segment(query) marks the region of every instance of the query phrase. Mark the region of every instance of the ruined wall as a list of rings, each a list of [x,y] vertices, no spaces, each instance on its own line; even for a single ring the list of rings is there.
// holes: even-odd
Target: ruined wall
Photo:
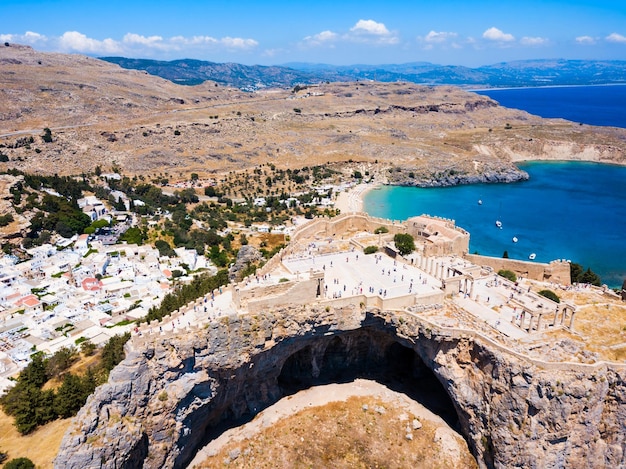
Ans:
[[[109,382],[96,390],[67,431],[54,467],[61,469],[116,468],[183,468],[204,440],[207,430],[223,421],[254,413],[282,397],[279,379],[286,363],[293,365],[297,353],[299,366],[313,376],[323,368],[328,357],[361,369],[381,355],[392,340],[414,351],[436,376],[453,403],[462,430],[481,467],[578,468],[626,466],[626,366],[602,363],[592,365],[545,363],[525,357],[472,331],[438,327],[415,315],[367,312],[358,307],[309,309],[303,306],[255,315],[221,318],[206,328],[187,335],[137,338],[127,348],[127,358],[111,372]],[[324,353],[337,339],[342,346],[340,355]]]
[[[571,285],[570,266],[569,262],[563,261],[553,261],[548,264],[542,263],[477,255],[475,254],[466,254],[464,258],[476,265],[491,267],[496,272],[503,269],[513,271],[519,276],[539,281],[550,281],[565,285]]]

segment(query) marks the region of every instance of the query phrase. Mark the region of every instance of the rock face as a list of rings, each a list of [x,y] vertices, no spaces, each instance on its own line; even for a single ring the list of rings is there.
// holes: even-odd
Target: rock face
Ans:
[[[55,462],[55,468],[184,468],[201,445],[215,436],[215,428],[254,416],[256,412],[288,394],[315,384],[350,379],[357,376],[372,377],[401,387],[461,429],[481,467],[563,468],[622,467],[626,464],[626,386],[623,367],[604,364],[593,366],[536,362],[516,354],[468,330],[441,329],[413,315],[366,312],[355,306],[332,310],[296,307],[265,314],[225,317],[205,329],[184,335],[136,338],[127,347],[127,358],[112,372],[108,383],[96,389],[66,434]]]
[[[239,250],[236,261],[229,270],[229,280],[231,281],[238,280],[240,276],[240,272],[246,268],[252,263],[254,263],[261,259],[262,259],[262,255],[254,246],[248,245],[243,245]]]

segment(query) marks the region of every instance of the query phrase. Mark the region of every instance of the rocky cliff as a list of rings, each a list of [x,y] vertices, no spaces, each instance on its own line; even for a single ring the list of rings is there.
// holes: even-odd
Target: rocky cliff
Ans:
[[[357,376],[372,377],[399,388],[430,406],[464,434],[481,467],[574,468],[623,466],[626,462],[626,386],[623,369],[617,365],[567,365],[532,361],[472,332],[439,328],[408,312],[399,315],[363,311],[357,307],[330,309],[299,307],[264,314],[222,318],[194,334],[136,338],[127,347],[127,358],[113,371],[107,384],[96,389],[66,435],[54,466],[58,468],[184,468],[202,444],[214,437],[218,429],[252,417],[255,413],[284,396],[314,384],[352,379]]]

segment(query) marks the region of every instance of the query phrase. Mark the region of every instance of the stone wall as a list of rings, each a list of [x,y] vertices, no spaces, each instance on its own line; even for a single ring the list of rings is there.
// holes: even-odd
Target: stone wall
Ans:
[[[548,281],[566,285],[571,285],[570,266],[569,262],[556,260],[549,263],[532,262],[520,260],[492,257],[473,254],[466,254],[464,258],[476,265],[491,267],[496,272],[503,269],[513,271],[519,276],[539,281]]]

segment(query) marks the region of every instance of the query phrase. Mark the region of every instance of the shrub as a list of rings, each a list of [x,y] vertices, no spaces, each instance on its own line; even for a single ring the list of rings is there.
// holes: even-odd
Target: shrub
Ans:
[[[51,131],[48,127],[44,128],[44,134],[41,136],[43,141],[46,143],[51,143],[52,141],[52,136]]]
[[[553,291],[545,289],[538,292],[538,294],[553,301],[557,303],[560,303],[560,298]]]
[[[502,269],[498,271],[498,275],[507,279],[513,282],[517,282],[517,277],[515,273],[509,270]]]
[[[13,459],[5,464],[4,467],[6,469],[34,469],[35,467],[34,463],[28,458],[21,457]]]
[[[376,228],[374,232],[376,234],[388,233],[389,232],[388,228],[384,226],[379,226],[381,227]]]
[[[378,247],[376,246],[366,246],[368,247],[364,248],[364,254],[372,254],[378,251]]]

